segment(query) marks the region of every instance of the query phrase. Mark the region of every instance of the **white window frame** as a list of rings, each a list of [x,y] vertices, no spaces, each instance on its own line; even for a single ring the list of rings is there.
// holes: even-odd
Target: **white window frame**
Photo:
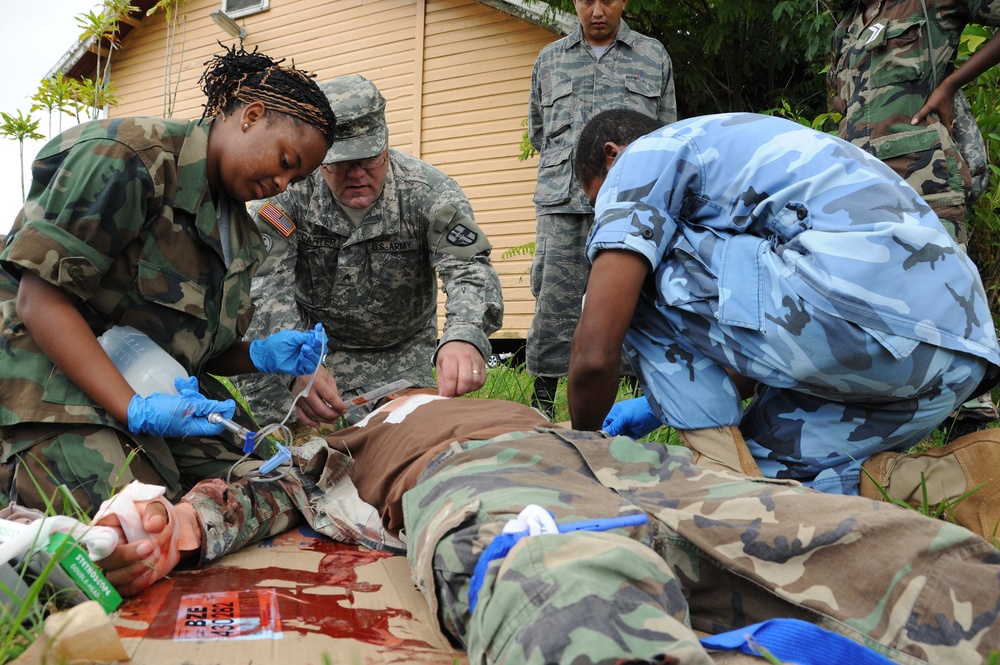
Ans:
[[[237,9],[230,9],[229,4],[231,0],[221,0],[221,7],[223,12],[231,18],[237,18],[254,14],[268,10],[270,0],[256,0],[255,4]]]

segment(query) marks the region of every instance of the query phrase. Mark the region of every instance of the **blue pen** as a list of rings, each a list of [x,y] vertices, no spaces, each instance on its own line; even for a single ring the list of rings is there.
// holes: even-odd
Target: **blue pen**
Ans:
[[[611,518],[601,518],[557,525],[560,533],[579,531],[604,531],[617,528],[622,528],[642,525],[648,523],[648,516],[644,513],[634,514]]]

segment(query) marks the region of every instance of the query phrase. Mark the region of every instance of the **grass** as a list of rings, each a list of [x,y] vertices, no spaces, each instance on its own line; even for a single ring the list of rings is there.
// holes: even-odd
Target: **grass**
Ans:
[[[0,582],[0,665],[13,661],[31,645],[41,633],[45,618],[52,612],[63,607],[61,593],[48,583],[53,572],[72,551],[70,543],[66,541],[56,550],[43,568],[35,574],[29,574],[28,556],[16,567],[11,565],[21,583],[27,587],[27,592],[20,596],[12,589]],[[60,485],[54,495],[46,498],[45,515],[70,515],[86,525],[90,522],[91,517],[79,504],[65,485]],[[124,461],[123,469],[128,467],[138,452],[131,450]],[[46,496],[36,480],[32,478],[40,496]],[[120,486],[120,477],[115,479],[115,488]],[[7,599],[12,600],[9,604],[2,602]]]

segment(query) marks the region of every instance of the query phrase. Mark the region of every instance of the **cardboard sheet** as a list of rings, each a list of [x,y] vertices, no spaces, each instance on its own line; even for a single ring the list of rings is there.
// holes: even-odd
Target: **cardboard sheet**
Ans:
[[[411,582],[406,559],[332,542],[303,526],[235,553],[202,569],[179,571],[123,604],[113,622],[134,665],[160,665],[171,662],[198,665],[292,663],[307,665],[330,663],[372,664],[387,663],[429,663],[455,665],[468,663],[465,653],[453,649],[433,625],[426,602]]]

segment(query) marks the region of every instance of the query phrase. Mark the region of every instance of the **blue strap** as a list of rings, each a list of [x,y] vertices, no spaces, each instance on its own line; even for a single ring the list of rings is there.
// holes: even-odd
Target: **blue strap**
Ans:
[[[483,584],[489,563],[497,559],[504,558],[513,546],[523,537],[528,535],[527,531],[512,533],[502,533],[496,536],[485,550],[481,553],[471,578],[468,593],[468,598],[470,609],[470,614],[474,613],[478,599],[478,594]]]
[[[529,531],[502,533],[496,536],[481,554],[478,560],[469,584],[468,595],[470,614],[474,612],[478,599],[478,595],[483,583],[490,563],[494,560],[504,558],[520,539],[529,535]],[[602,518],[564,524],[557,526],[559,534],[575,531],[604,531],[617,528],[624,528],[646,524],[649,517],[644,513],[633,514],[610,518]]]
[[[847,663],[854,665],[893,665],[893,661],[871,649],[842,635],[805,621],[794,619],[772,619],[767,621],[716,635],[705,637],[700,640],[704,647],[718,650],[735,651],[757,656],[763,655],[756,647],[762,647],[781,662],[793,662],[799,665],[837,665]]]

